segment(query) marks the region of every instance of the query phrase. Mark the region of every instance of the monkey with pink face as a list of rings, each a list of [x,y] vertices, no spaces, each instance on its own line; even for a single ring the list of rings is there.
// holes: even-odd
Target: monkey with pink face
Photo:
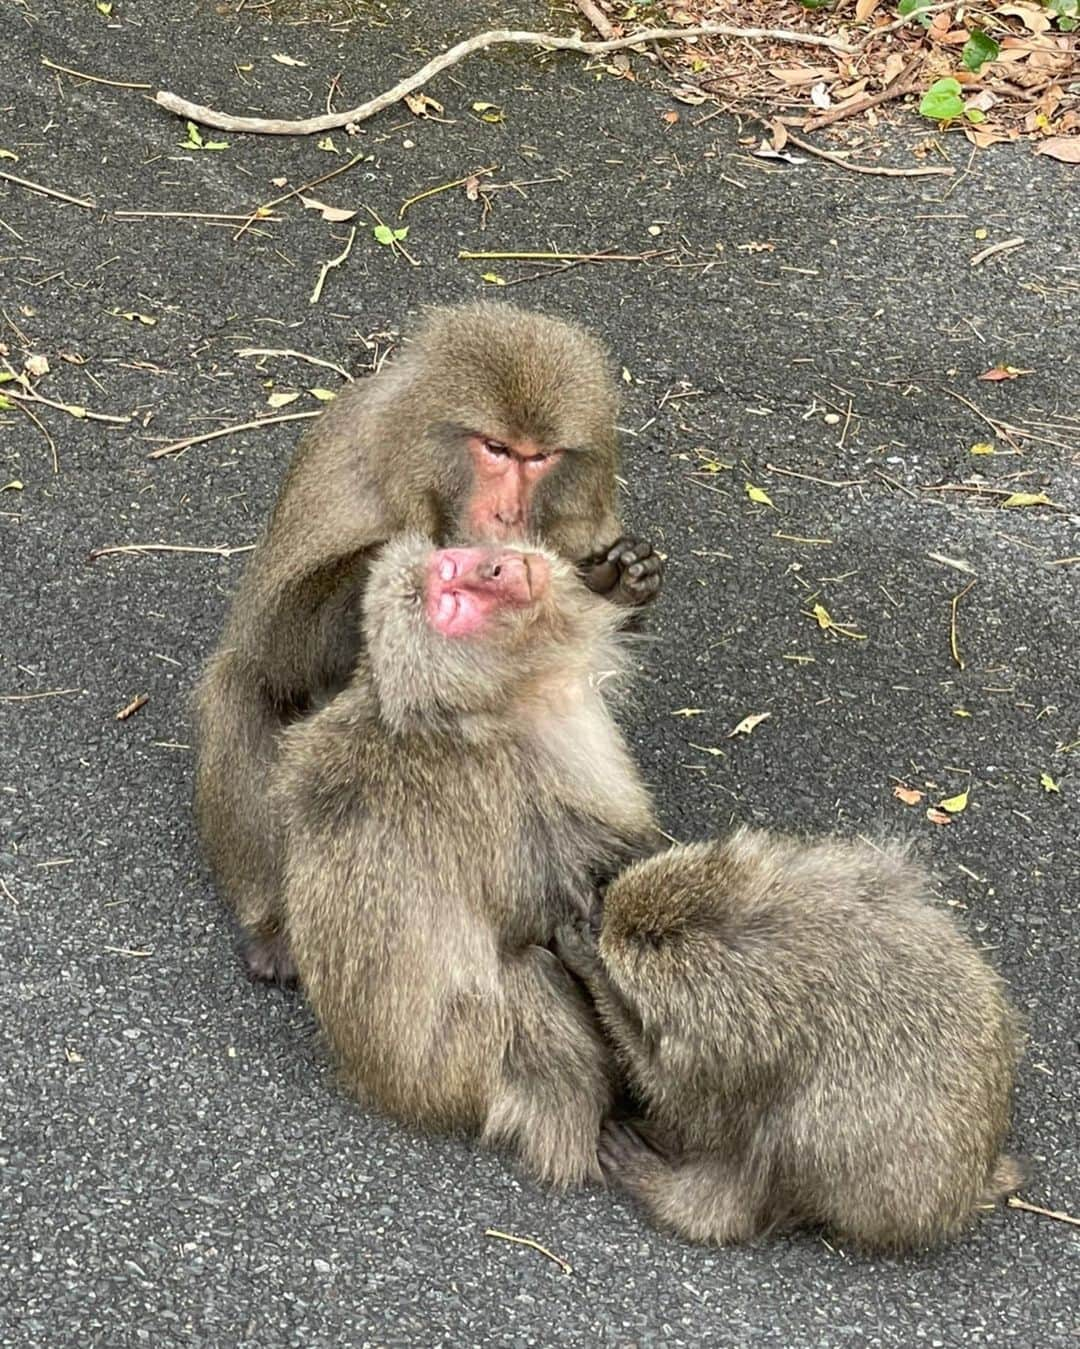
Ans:
[[[537,540],[577,566],[588,587],[624,608],[647,604],[659,591],[662,564],[650,545],[624,535],[617,506],[616,390],[608,359],[597,341],[574,324],[490,302],[434,311],[409,345],[374,376],[348,386],[305,435],[287,472],[271,520],[247,567],[196,696],[196,813],[201,840],[220,892],[241,923],[247,967],[257,977],[291,983],[295,969],[281,925],[279,831],[262,785],[275,764],[280,731],[332,698],[348,682],[364,643],[360,615],[372,555],[384,542],[414,530],[436,544]]]
[[[301,982],[350,1088],[362,1099],[405,1121],[435,1129],[463,1129],[511,1148],[534,1176],[560,1186],[600,1177],[596,1139],[613,1097],[616,1070],[585,993],[549,949],[557,925],[592,910],[596,883],[659,845],[650,798],[605,703],[606,677],[623,663],[616,635],[624,612],[588,591],[570,565],[549,551],[485,547],[436,550],[420,535],[387,544],[371,567],[364,596],[363,653],[345,688],[327,706],[283,731],[271,794],[282,831],[283,926]]]

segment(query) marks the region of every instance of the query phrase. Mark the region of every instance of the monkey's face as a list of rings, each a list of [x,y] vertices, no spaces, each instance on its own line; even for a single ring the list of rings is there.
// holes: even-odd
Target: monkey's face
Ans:
[[[547,448],[528,438],[520,438],[510,443],[479,433],[467,436],[467,450],[472,469],[471,480],[472,486],[466,506],[465,528],[468,536],[480,540],[504,541],[521,539],[528,531],[535,513],[533,499],[537,484],[554,471],[563,455],[562,448]]]
[[[425,612],[428,623],[434,632],[450,639],[479,636],[494,620],[499,613],[526,609],[541,602],[550,590],[551,572],[547,559],[540,553],[515,550],[474,548],[436,550],[428,561],[425,582]]]

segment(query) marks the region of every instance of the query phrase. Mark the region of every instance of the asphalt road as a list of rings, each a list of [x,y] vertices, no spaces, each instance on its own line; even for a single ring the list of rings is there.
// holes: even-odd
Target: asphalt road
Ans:
[[[270,390],[337,386],[335,372],[281,357],[240,358],[241,347],[294,348],[362,372],[423,303],[498,292],[485,270],[516,283],[506,296],[590,321],[625,365],[626,514],[668,554],[668,585],[626,721],[671,833],[687,839],[735,821],[917,837],[942,878],[942,897],[1006,975],[1031,1030],[1015,1113],[1014,1147],[1030,1160],[1029,1202],[1078,1214],[1078,900],[1080,427],[1076,414],[1080,227],[1075,171],[1010,146],[971,159],[962,138],[939,138],[955,178],[863,177],[818,161],[782,166],[749,159],[734,122],[568,60],[494,54],[464,63],[432,85],[446,121],[420,121],[395,108],[325,151],[312,140],[229,136],[224,152],[183,150],[184,128],[138,91],[82,82],[42,67],[40,57],[114,80],[141,81],[241,111],[302,115],[323,108],[327,79],[339,73],[344,107],[417,66],[442,40],[489,25],[495,5],[459,4],[453,18],[369,4],[352,34],[303,19],[305,6],[203,6],[25,0],[4,10],[2,168],[97,204],[89,211],[0,182],[0,337],[17,367],[29,353],[48,357],[41,394],[130,422],[78,419],[46,405],[0,417],[0,833],[0,1344],[445,1345],[1062,1346],[1076,1342],[1080,1231],[1029,1212],[998,1212],[952,1249],[907,1261],[863,1261],[807,1235],[738,1250],[702,1250],[656,1232],[617,1194],[547,1194],[466,1141],[422,1138],[362,1111],[338,1092],[302,1000],[247,984],[194,845],[188,696],[244,554],[86,555],[124,542],[238,547],[252,542],[298,432],[289,422],[148,461],[155,446],[264,414]],[[359,225],[351,255],[309,304],[320,264],[340,252],[349,231],[291,203],[237,239],[234,226],[176,218],[117,219],[116,209],[238,212],[342,164],[359,148],[371,157],[313,195],[395,221],[405,198],[496,163],[490,212],[455,188],[409,209],[411,266]],[[462,261],[458,250],[673,251],[654,261],[583,265],[546,277],[535,263]],[[924,130],[903,117],[883,140],[885,161],[908,166]],[[970,804],[948,827],[932,824],[924,808],[966,789]],[[535,1239],[573,1266],[569,1274],[538,1251],[485,1235],[490,1228]],[[1029,373],[1001,384],[976,378],[999,360]],[[972,266],[979,248],[1016,236],[1024,245]],[[1004,507],[1009,492],[1044,493],[1054,506]],[[950,650],[950,600],[973,582],[956,609],[960,670]],[[749,736],[727,737],[742,717],[770,713]],[[512,18],[541,27],[549,14],[521,3]],[[892,796],[898,782],[928,794],[912,808]],[[855,634],[822,631],[815,602]],[[480,121],[473,101],[500,104],[503,122]],[[150,701],[123,722],[115,714],[140,693]],[[1016,427],[1009,442],[979,415]]]

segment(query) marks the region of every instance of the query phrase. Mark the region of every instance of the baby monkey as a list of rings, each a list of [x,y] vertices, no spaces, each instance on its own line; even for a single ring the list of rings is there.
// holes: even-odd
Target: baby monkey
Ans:
[[[812,1224],[865,1251],[898,1252],[949,1238],[1021,1181],[1018,1165],[1002,1153],[1022,1036],[1002,982],[948,918],[930,906],[928,877],[901,849],[835,841],[811,842],[742,829],[726,840],[675,848],[630,867],[609,885],[598,922],[572,921],[557,933],[556,951],[589,990],[617,1054],[646,1107],[642,1130],[609,1124],[599,1147],[604,1172],[635,1193],[658,1222],[696,1241],[735,1243],[777,1228]]]
[[[625,611],[589,592],[570,564],[548,551],[489,546],[435,550],[423,537],[406,536],[386,546],[372,567],[364,598],[363,653],[347,686],[330,704],[284,731],[274,787],[283,839],[285,929],[303,986],[351,1087],[361,1097],[407,1122],[438,1129],[461,1128],[512,1147],[532,1174],[560,1186],[600,1177],[596,1139],[612,1098],[613,1065],[588,1000],[549,948],[557,924],[589,910],[596,883],[659,845],[649,797],[605,703],[602,677],[622,663],[615,635]]]

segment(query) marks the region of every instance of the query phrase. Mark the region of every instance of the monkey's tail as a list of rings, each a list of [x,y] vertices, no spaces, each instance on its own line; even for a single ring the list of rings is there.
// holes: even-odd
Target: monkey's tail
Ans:
[[[1003,1198],[1019,1189],[1026,1177],[1025,1169],[1019,1161],[1003,1153],[998,1158],[987,1178],[981,1199],[981,1206],[992,1207]]]

